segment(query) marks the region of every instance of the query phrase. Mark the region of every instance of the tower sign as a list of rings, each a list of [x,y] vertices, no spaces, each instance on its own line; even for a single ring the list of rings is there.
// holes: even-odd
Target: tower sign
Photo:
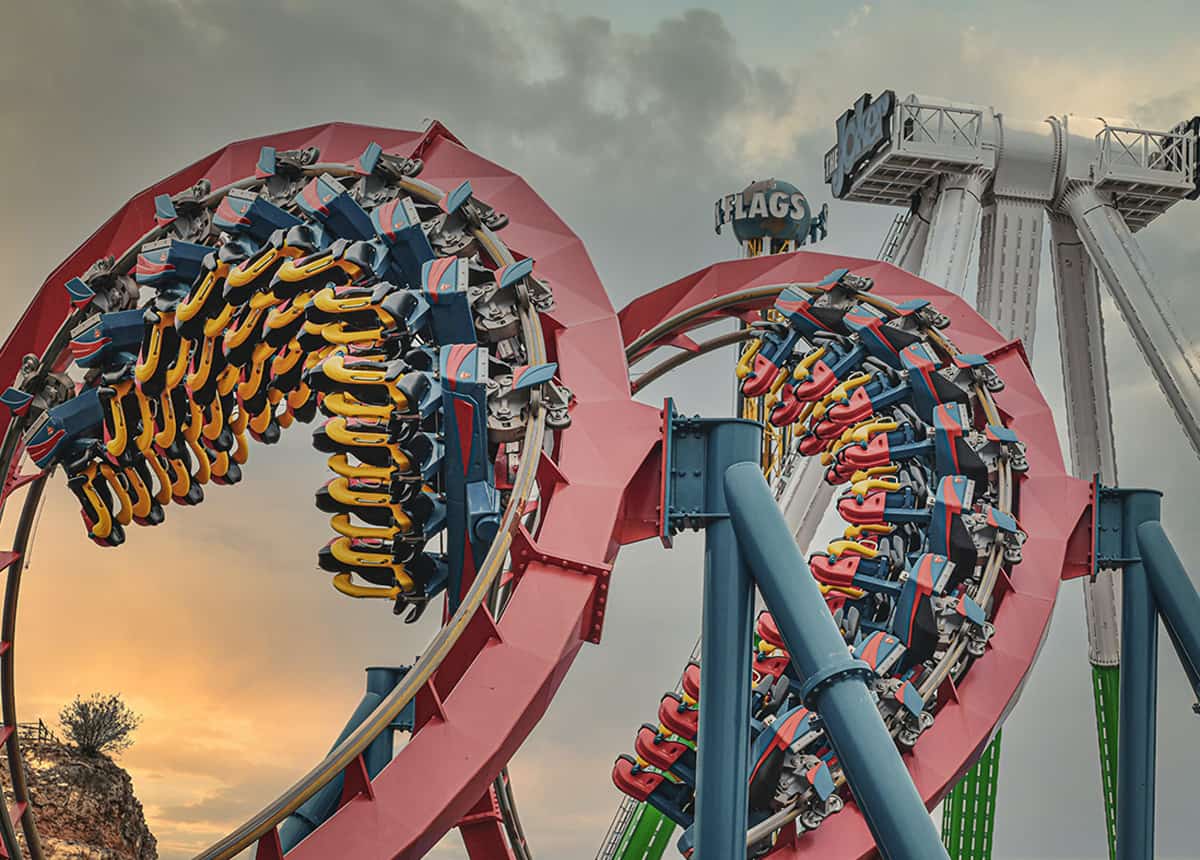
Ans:
[[[850,182],[858,168],[878,151],[880,147],[890,139],[889,126],[895,103],[895,93],[887,89],[873,102],[869,94],[863,94],[852,108],[843,113],[836,122],[837,139],[836,152],[837,162],[830,178],[833,195],[838,198],[844,197],[850,187]]]
[[[738,242],[746,246],[748,255],[753,256],[762,253],[778,253],[793,250],[798,246],[825,238],[828,207],[824,206],[814,217],[806,195],[789,183],[774,178],[753,182],[740,192],[723,196],[714,204],[714,226],[718,235],[726,224],[731,225]]]

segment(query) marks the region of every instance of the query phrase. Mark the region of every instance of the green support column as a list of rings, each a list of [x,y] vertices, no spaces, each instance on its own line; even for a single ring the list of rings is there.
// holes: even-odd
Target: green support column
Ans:
[[[1092,670],[1099,752],[1099,758],[1108,847],[1110,860],[1116,860],[1116,779],[1118,755],[1118,739],[1120,672],[1119,666],[1103,666],[1093,665]]]
[[[661,860],[670,846],[670,842],[676,830],[676,826],[674,822],[660,813],[658,826],[646,854],[646,860]]]
[[[999,730],[976,764],[964,776],[943,803],[942,839],[952,860],[990,860],[992,851],[1001,736]]]
[[[638,807],[626,830],[625,836],[614,856],[615,860],[660,860],[665,852],[675,829],[675,824],[656,809],[645,802]]]

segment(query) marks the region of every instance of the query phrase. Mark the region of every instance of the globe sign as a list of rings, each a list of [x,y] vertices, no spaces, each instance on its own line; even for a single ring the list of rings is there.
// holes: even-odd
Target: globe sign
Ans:
[[[723,224],[731,223],[738,242],[765,238],[799,241],[808,235],[812,216],[808,202],[804,194],[790,183],[772,178],[752,183],[741,192],[724,196],[715,203],[715,229],[719,235]]]

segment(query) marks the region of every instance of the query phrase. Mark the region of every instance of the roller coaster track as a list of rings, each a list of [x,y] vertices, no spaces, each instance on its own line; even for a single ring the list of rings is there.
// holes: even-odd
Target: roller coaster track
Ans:
[[[1039,432],[1038,422],[1013,414],[1013,394],[1034,389],[1020,344],[1006,343],[969,314],[961,314],[955,300],[904,282],[909,277],[887,265],[807,253],[786,261],[765,259],[718,264],[631,303],[621,314],[630,365],[646,360],[657,347],[676,350],[634,379],[635,390],[706,352],[754,337],[743,330],[695,341],[688,334],[722,317],[751,320],[784,285],[812,293],[807,283],[817,271],[849,266],[856,274],[871,276],[891,300],[928,298],[953,321],[949,336],[960,349],[986,354],[1008,387],[995,396],[977,387],[976,391],[990,422],[1003,420],[1030,444],[1031,470],[1019,479],[1023,486],[1020,503],[1025,511],[1040,509],[1043,487],[1057,483],[1064,488],[1062,514],[1036,520],[1038,527],[1057,531],[1061,541],[1077,526],[1084,489],[1063,475],[1061,456],[1053,439]],[[1003,627],[1014,614],[1024,614],[1017,625],[1046,623],[1040,611],[1032,611],[1039,600],[1052,600],[1057,584],[1048,578],[1026,592],[1031,561],[1028,557],[1011,569],[993,552],[973,593],[996,623],[997,646],[1007,651],[1011,646]],[[957,712],[962,691],[990,683],[1002,688],[1016,679],[993,676],[992,647],[972,675],[966,675],[961,641],[919,685],[922,696],[937,694],[938,705]],[[778,844],[774,856],[867,856],[872,847],[868,836],[864,843],[861,819],[837,815],[793,845]],[[972,743],[971,756],[930,794],[932,774],[910,764],[919,787],[931,806],[983,750],[998,721]],[[925,756],[938,735],[953,748],[962,748],[964,738],[955,736],[962,723],[947,731],[946,723],[959,720],[957,715],[939,717],[930,731],[936,734],[918,744],[917,759]],[[1015,492],[1018,477],[1002,464],[998,473],[997,507],[1013,515],[1019,510]],[[787,809],[752,829],[747,840],[753,844],[784,825],[798,810]],[[599,856],[614,847],[611,830]],[[1025,545],[1041,556],[1039,538]],[[1034,659],[1039,641],[1029,645],[1028,660]],[[740,291],[728,292],[728,284],[742,284]],[[949,340],[939,339],[938,348],[949,348]],[[1049,569],[1063,568],[1062,556]],[[1027,407],[1022,392],[1016,400]],[[975,339],[983,334],[986,346]]]
[[[519,742],[549,701],[544,691],[561,681],[560,661],[571,659],[582,640],[558,631],[585,629],[585,636],[598,637],[602,611],[590,611],[593,595],[606,587],[608,539],[574,542],[561,550],[553,543],[540,544],[520,523],[528,505],[540,498],[542,523],[553,517],[549,502],[557,492],[569,501],[573,491],[563,486],[563,477],[583,472],[568,465],[575,459],[568,446],[543,446],[546,435],[543,411],[536,403],[526,422],[522,451],[537,453],[522,457],[500,531],[462,603],[425,650],[420,660],[370,717],[305,776],[264,809],[199,856],[225,859],[257,843],[259,856],[272,856],[273,832],[280,822],[335,776],[353,767],[368,744],[412,701],[417,705],[417,729],[399,758],[413,758],[426,751],[422,739],[441,733],[452,722],[477,658],[515,660],[530,682],[509,705],[512,724],[497,741],[506,752],[493,751],[481,761],[480,772],[457,782],[456,800],[432,803],[425,832],[403,834],[412,841],[393,853],[424,853],[446,829],[464,818],[497,772]],[[515,233],[545,221],[563,262],[539,262],[539,269],[569,281],[577,268],[602,300],[599,284],[584,257],[561,253],[563,245],[578,245],[523,183],[514,188],[511,176],[469,155],[446,130],[436,125],[423,135],[341,126],[298,132],[269,140],[280,149],[312,144],[351,156],[376,135],[388,149],[402,148],[425,158],[427,177],[455,159],[484,165],[485,177],[474,176],[477,190],[499,185],[497,200],[511,200],[528,215]],[[97,244],[117,258],[116,270],[130,267],[137,248],[161,235],[161,229],[146,225],[130,248],[117,256],[111,241],[86,243],[48,282],[35,305],[39,312],[28,313],[5,347],[0,367],[14,368],[17,354],[43,345],[44,356],[25,375],[35,379],[66,364],[64,349],[80,314],[71,314],[47,337],[46,317],[54,316],[63,270],[83,271],[85,259],[103,256]],[[505,594],[512,582],[499,587],[500,572],[516,537],[520,550],[516,573],[528,594],[541,589],[574,604],[575,622],[565,619],[547,631],[559,638],[558,651],[551,659],[533,660],[517,637],[507,641],[498,625],[501,605],[520,615],[528,611],[527,602]],[[250,168],[259,140],[231,147],[132,200],[129,212],[160,190],[177,191],[179,186],[205,173],[216,188],[205,202],[212,205],[231,188],[255,188],[253,176],[220,183],[215,176],[233,172],[232,161]],[[21,818],[32,856],[37,856],[36,829],[22,790],[16,736],[11,734],[8,744],[16,801],[12,818]],[[25,551],[42,485],[41,475],[25,475],[8,482],[9,493],[36,477],[22,512],[23,528],[9,562]],[[522,313],[522,327],[530,364],[544,360],[546,353],[539,317],[526,306]],[[19,460],[27,422],[18,415],[7,427],[4,467],[8,475]],[[475,235],[497,265],[513,262],[513,256],[491,231],[483,227]],[[306,175],[354,176],[349,157],[343,162],[329,160],[306,167]],[[429,201],[437,201],[446,192],[426,182],[404,180],[405,191]],[[14,625],[19,575],[9,574],[6,630]],[[323,856],[319,832],[296,849],[295,856]],[[553,322],[559,330],[591,309],[567,307]],[[558,348],[563,377],[570,378],[577,351]],[[615,517],[621,487],[613,485],[606,502]],[[5,692],[11,691],[11,645],[6,650]],[[509,814],[508,826],[517,842],[522,838],[519,821]],[[653,409],[634,412],[647,426],[653,422]],[[505,807],[513,807],[506,785],[499,794]],[[625,374],[618,352],[608,363]],[[633,470],[648,452],[642,451],[625,468]],[[355,803],[343,807],[338,817],[353,816]],[[602,389],[591,400],[599,406],[609,393]],[[15,714],[16,704],[10,693],[4,707]],[[545,237],[535,237],[525,247],[547,244]],[[372,787],[377,796],[386,779],[380,779]],[[421,793],[429,795],[429,784],[423,780]],[[588,350],[593,368],[597,351]],[[20,850],[11,838],[10,854]],[[489,698],[487,685],[477,691]]]
[[[670,372],[705,354],[721,348],[755,339],[758,335],[757,330],[743,325],[733,330],[687,346],[633,377],[632,388],[635,393]],[[595,859],[612,860],[619,851],[625,851],[630,838],[629,829],[635,826],[645,827],[648,822],[641,822],[642,815],[634,815],[641,805],[626,795],[620,803]],[[794,440],[775,476],[768,472],[778,502],[787,492],[789,482],[800,476],[794,467],[803,457]],[[909,215],[898,216],[882,246],[878,258],[885,262],[893,262],[894,240]],[[632,365],[649,355],[644,349],[650,339],[644,335],[627,347],[626,354]],[[698,639],[690,659],[696,661],[701,653]],[[659,329],[673,336],[679,333],[679,326]],[[716,303],[710,303],[709,310],[717,310]],[[676,685],[674,692],[680,693],[681,682]],[[656,812],[651,821],[661,818]]]
[[[778,296],[788,286],[818,296],[821,289],[810,285],[778,284],[738,291],[707,300],[667,318],[633,340],[625,350],[631,366],[656,347],[674,343],[691,328],[709,325],[719,316],[743,316],[747,305]],[[656,365],[634,381],[634,390],[714,349],[755,338],[756,330],[739,329],[688,347]],[[918,691],[924,698],[935,697],[944,681],[952,677],[951,685],[961,682],[971,661],[968,656],[966,639],[960,635],[955,637],[933,672],[923,678]],[[1003,573],[1004,553],[998,541],[992,547],[981,579],[972,596],[990,617],[994,615],[996,585]],[[1015,481],[1017,477],[1009,460],[1001,459],[997,468],[997,509],[1010,516],[1016,513]],[[799,806],[795,804],[751,828],[747,842],[753,844],[775,832],[801,814]],[[632,816],[621,812],[632,812],[626,802],[618,813],[599,855],[603,858],[613,857],[617,847],[616,832],[629,824]],[[991,391],[978,382],[974,388],[989,422],[1001,422]],[[932,333],[931,338],[942,349],[952,354],[956,351],[942,336]],[[889,304],[864,296],[867,301],[883,311]],[[701,645],[697,641],[692,659],[696,659]],[[892,722],[892,732],[900,731],[900,724]],[[841,785],[844,778],[839,775],[835,781]],[[681,679],[675,692],[683,688]]]
[[[840,264],[862,271],[869,262],[799,253],[765,267],[746,260],[723,270],[742,287],[731,297],[714,283],[686,279],[637,301],[617,319],[579,241],[521,179],[473,154],[436,122],[424,134],[337,124],[232,144],[137,196],[51,274],[0,352],[0,376],[34,396],[35,410],[63,397],[54,388],[70,358],[66,347],[84,312],[71,310],[61,285],[110,255],[114,272],[130,271],[139,248],[165,234],[155,222],[152,198],[209,180],[201,205],[211,208],[232,189],[256,189],[255,158],[264,144],[286,151],[319,146],[323,160],[302,167],[305,178],[327,174],[352,182],[362,175],[354,160],[373,141],[386,153],[424,160],[423,180],[400,178],[404,193],[433,204],[468,178],[478,198],[512,217],[503,241],[484,225],[473,230],[475,242],[497,267],[529,256],[554,290],[558,307],[542,315],[521,304],[521,334],[528,364],[556,361],[560,381],[575,395],[569,431],[548,430],[543,402],[532,396],[522,435],[521,456],[497,533],[468,590],[409,672],[367,719],[289,789],[197,857],[224,860],[251,848],[264,860],[281,858],[278,825],[331,780],[343,775],[343,801],[333,816],[287,854],[299,860],[334,857],[418,857],[427,852],[452,828],[462,825],[473,860],[529,856],[503,768],[541,717],[584,641],[600,641],[609,575],[619,545],[659,535],[661,512],[655,509],[662,459],[660,410],[632,401],[624,342],[635,360],[714,315],[765,308],[783,284],[812,284]],[[1065,483],[1052,425],[1017,347],[1006,345],[963,303],[913,278],[891,287],[903,273],[886,266],[876,290],[891,298],[928,294],[956,321],[951,333],[960,348],[987,353],[1013,392],[997,401],[1017,425],[1039,472],[1026,480],[1021,504],[1056,493],[1068,513],[1047,523],[1022,565],[1011,574],[992,573],[987,586],[1002,584],[1008,595],[996,613],[1022,617],[1005,629],[1006,660],[984,658],[960,690],[986,685],[977,710],[938,723],[929,733],[942,736],[914,775],[924,796],[937,798],[983,746],[1015,695],[1044,634],[1080,487]],[[47,475],[20,467],[31,414],[0,415],[2,502],[25,488],[12,551],[0,557],[7,572],[0,644],[0,685],[13,807],[0,810],[0,836],[10,857],[43,856],[21,766],[14,685],[14,646],[21,570],[28,556]],[[409,741],[374,780],[364,778],[363,753],[411,703],[417,716]],[[870,841],[860,815],[845,814],[833,818],[806,847],[838,845],[838,856],[863,856]],[[14,832],[20,822],[24,847]]]

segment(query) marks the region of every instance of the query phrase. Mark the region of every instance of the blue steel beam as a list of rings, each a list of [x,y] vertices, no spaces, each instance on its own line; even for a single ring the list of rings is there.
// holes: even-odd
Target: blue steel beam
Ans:
[[[343,777],[338,775],[287,818],[279,827],[280,844],[285,855],[334,813],[342,793]],[[408,667],[371,667],[366,669],[367,677],[366,692],[332,747],[336,747],[373,712],[380,701],[390,693],[408,671]],[[390,728],[380,734],[365,750],[363,756],[368,775],[372,780],[393,758],[393,732]]]
[[[870,670],[863,662],[852,659],[768,486],[756,464],[730,465],[724,475],[726,498],[737,542],[781,633],[794,663],[806,680],[803,690],[807,705],[819,714],[855,798],[885,860],[932,860],[949,856],[867,688]]]
[[[1152,521],[1141,524],[1137,530],[1138,544],[1157,609],[1162,618],[1194,690],[1200,696],[1200,596],[1159,521]]]
[[[700,706],[697,751],[697,786],[694,830],[697,860],[741,860],[746,857],[746,835],[748,824],[748,783],[753,605],[753,584],[728,517],[723,476],[730,463],[743,463],[756,472],[761,443],[761,426],[749,422],[723,420],[706,425],[707,439],[705,471],[704,506],[707,516],[703,590]]]
[[[1140,554],[1138,532],[1142,524],[1159,520],[1162,494],[1149,490],[1121,490],[1121,551],[1126,560],[1122,584],[1121,664],[1117,799],[1117,860],[1152,860],[1154,853],[1155,768],[1157,669],[1157,616],[1155,602]]]

